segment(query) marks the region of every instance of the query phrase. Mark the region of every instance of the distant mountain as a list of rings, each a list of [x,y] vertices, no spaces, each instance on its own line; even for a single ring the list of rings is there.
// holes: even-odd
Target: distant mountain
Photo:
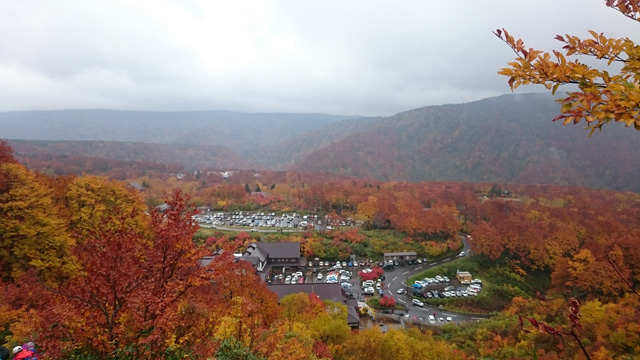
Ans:
[[[613,123],[588,138],[589,133],[580,126],[564,126],[551,120],[560,113],[560,106],[549,95],[539,94],[507,95],[465,104],[434,106],[404,112],[377,122],[374,127],[345,137],[308,155],[292,168],[298,171],[325,172],[384,180],[408,181],[436,180],[482,182],[552,183],[640,192],[640,132]]]
[[[307,156],[314,151],[319,150],[332,144],[352,134],[368,130],[377,124],[380,118],[355,118],[332,123],[323,127],[306,133],[296,138],[271,146],[263,148],[247,150],[241,154],[257,167],[275,170],[285,170],[295,165]]]
[[[319,114],[260,113],[242,113],[222,111],[173,112],[118,111],[102,110],[63,110],[53,111],[0,112],[0,138],[7,139],[36,140],[110,141],[167,144],[207,145],[225,146],[239,152],[257,148],[272,146],[297,137],[303,134],[350,117]]]
[[[430,106],[405,112],[386,118],[353,118],[325,115],[265,114],[243,114],[220,112],[188,113],[152,113],[95,111],[28,113],[0,113],[0,138],[49,139],[98,137],[117,141],[9,141],[20,157],[49,152],[69,156],[91,156],[143,162],[164,162],[182,165],[187,170],[212,168],[289,170],[329,173],[390,181],[417,181],[430,180],[475,182],[560,184],[640,192],[640,133],[619,124],[610,124],[590,137],[582,125],[566,127],[551,120],[560,113],[560,105],[545,93],[501,96],[464,104]],[[155,142],[163,144],[136,144],[132,142]]]

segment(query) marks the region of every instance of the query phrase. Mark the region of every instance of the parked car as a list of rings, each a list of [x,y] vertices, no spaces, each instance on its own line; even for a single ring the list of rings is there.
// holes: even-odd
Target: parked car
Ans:
[[[321,280],[323,279],[323,275],[322,273],[318,273],[317,278],[317,280]]]
[[[448,316],[446,319],[447,322],[450,322],[454,319],[450,316]]]
[[[397,294],[401,295],[406,293],[406,290],[403,288],[401,288],[397,290]]]
[[[435,322],[435,317],[433,315],[429,315],[428,318],[430,322]]]
[[[375,291],[373,287],[367,287],[363,289],[363,294],[366,295],[373,295]]]
[[[412,302],[415,306],[422,307],[424,307],[424,303],[421,301],[417,299],[413,299]]]

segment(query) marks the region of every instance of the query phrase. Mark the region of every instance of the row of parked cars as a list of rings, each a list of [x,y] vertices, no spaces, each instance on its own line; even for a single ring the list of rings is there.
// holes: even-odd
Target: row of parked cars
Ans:
[[[349,271],[341,269],[330,269],[326,276],[325,281],[327,283],[349,283],[351,280],[351,274]],[[319,272],[317,276],[317,281],[322,281],[324,276],[322,272]]]
[[[292,284],[301,284],[305,282],[305,278],[303,273],[299,271],[292,274],[284,275],[286,274],[278,274],[273,277],[273,282],[277,283]]]
[[[417,297],[432,298],[443,298],[460,297],[477,296],[482,288],[482,282],[478,278],[473,280],[474,283],[463,289],[458,288],[457,291],[454,286],[449,286],[445,287],[442,291],[434,290],[430,290],[424,291],[414,286],[413,295]],[[400,290],[397,292],[400,293]]]
[[[413,288],[417,289],[421,289],[428,286],[433,284],[446,283],[450,282],[450,280],[448,277],[444,276],[437,275],[435,278],[425,278],[422,280],[416,280],[412,286]]]

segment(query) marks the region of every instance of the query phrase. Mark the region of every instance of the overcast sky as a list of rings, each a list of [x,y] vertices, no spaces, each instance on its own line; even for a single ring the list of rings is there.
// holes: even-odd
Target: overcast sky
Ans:
[[[255,112],[312,112],[347,115],[387,115],[428,105],[469,102],[510,92],[506,78],[496,72],[515,56],[510,49],[491,32],[503,27],[531,47],[550,50],[560,46],[553,36],[566,33],[586,37],[588,28],[616,38],[640,34],[637,24],[605,6],[603,0],[538,0],[398,1],[374,0],[204,1],[174,0],[126,1],[72,0],[66,1],[0,0],[0,111],[93,108],[128,110],[225,110]],[[526,86],[516,92],[541,91]]]

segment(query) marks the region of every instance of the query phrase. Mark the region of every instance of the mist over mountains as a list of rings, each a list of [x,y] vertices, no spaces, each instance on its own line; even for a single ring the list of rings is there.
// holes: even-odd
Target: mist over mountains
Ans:
[[[640,156],[640,134],[619,124],[610,124],[590,137],[584,125],[566,126],[551,120],[560,113],[560,105],[548,94],[502,95],[470,103],[423,107],[383,118],[368,118],[313,114],[248,114],[219,111],[203,112],[145,112],[82,110],[0,113],[0,138],[9,139],[18,157],[47,153],[71,156],[78,155],[128,160],[165,162],[179,164],[187,171],[208,168],[283,170],[321,172],[391,181],[413,181],[432,180],[477,182],[562,184],[640,192],[640,167],[637,160]]]

